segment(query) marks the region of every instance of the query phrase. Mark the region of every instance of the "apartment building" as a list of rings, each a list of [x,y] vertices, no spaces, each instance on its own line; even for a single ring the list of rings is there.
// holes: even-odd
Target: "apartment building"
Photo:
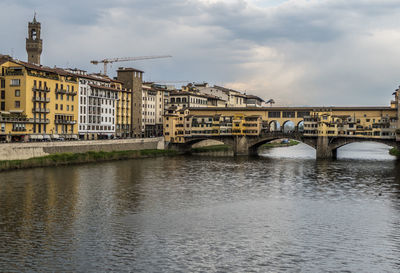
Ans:
[[[143,101],[142,86],[143,74],[144,72],[140,70],[132,68],[126,68],[120,67],[117,71],[117,80],[121,82],[126,89],[131,90],[131,99],[130,103],[131,113],[131,126],[130,128],[132,137],[144,137],[143,126],[143,119],[142,115],[143,107],[142,105]]]
[[[108,139],[116,137],[125,137],[129,136],[130,130],[130,99],[130,92],[122,87],[122,83],[118,81],[108,78],[107,76],[95,74],[89,74],[85,71],[77,69],[69,69],[68,71],[76,75],[79,79],[79,123],[78,130],[79,138],[88,140],[99,139]]]
[[[215,85],[211,87],[206,83],[202,83],[204,84],[196,84],[192,85],[194,89],[203,94],[211,95],[216,97],[225,102],[225,107],[246,107],[246,95],[245,95],[238,91],[231,89],[230,89]]]
[[[142,113],[144,125],[143,129],[145,137],[152,137],[163,136],[163,126],[164,114],[165,108],[168,103],[170,91],[168,89],[166,85],[160,85],[152,83],[143,83],[143,111]]]
[[[1,85],[0,94],[0,110],[3,118],[13,122],[11,127],[2,124],[1,129],[2,139],[13,140],[31,140],[56,139],[61,137],[69,139],[76,139],[78,131],[77,123],[78,113],[78,100],[76,97],[79,85],[77,76],[65,70],[57,68],[51,68],[35,64],[28,63],[14,59],[8,56],[0,55],[0,65],[1,69],[0,78]]]

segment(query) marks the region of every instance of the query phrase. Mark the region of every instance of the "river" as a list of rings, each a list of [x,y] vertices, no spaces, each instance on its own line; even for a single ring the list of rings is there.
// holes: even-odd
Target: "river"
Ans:
[[[400,272],[400,163],[388,154],[389,147],[372,143],[357,143],[339,149],[337,161],[315,161],[315,150],[303,144],[285,148],[277,148],[261,151],[259,157],[208,157],[184,156],[122,161],[75,166],[21,170],[0,173],[0,272],[44,271],[49,272],[287,272]]]

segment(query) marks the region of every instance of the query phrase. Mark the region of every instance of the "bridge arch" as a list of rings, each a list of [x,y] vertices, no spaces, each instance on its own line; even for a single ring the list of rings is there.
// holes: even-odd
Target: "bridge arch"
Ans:
[[[291,120],[287,120],[283,123],[282,127],[282,131],[285,133],[292,132],[296,130],[295,123]]]
[[[298,141],[307,145],[315,149],[316,149],[316,142],[314,139],[304,138],[300,136],[302,135],[295,133],[291,134],[283,134],[279,136],[275,136],[262,138],[255,141],[251,143],[249,143],[249,151],[253,154],[255,154],[260,146],[271,141],[279,139],[292,139]]]
[[[301,132],[305,131],[304,130],[304,120],[302,120],[298,122],[296,127],[296,131]]]
[[[281,126],[279,122],[280,121],[274,120],[273,120],[269,122],[269,131],[273,132],[275,131],[279,131],[281,130]]]
[[[373,143],[377,143],[384,144],[391,147],[396,148],[397,148],[397,144],[395,140],[387,139],[376,139],[356,138],[341,138],[341,139],[337,141],[333,141],[330,145],[330,148],[333,150],[337,151],[337,149],[338,149],[349,144],[356,143],[368,142]]]

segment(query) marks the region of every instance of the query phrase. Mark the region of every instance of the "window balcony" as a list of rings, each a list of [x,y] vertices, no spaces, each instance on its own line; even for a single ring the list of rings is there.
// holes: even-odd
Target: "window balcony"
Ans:
[[[67,90],[63,89],[57,89],[54,91],[58,94],[67,94]]]
[[[54,122],[56,124],[61,124],[72,125],[76,124],[76,120],[67,120],[59,119],[55,119]]]
[[[32,111],[34,113],[48,113],[51,111],[47,108],[33,108]]]
[[[11,131],[16,132],[25,132],[26,130],[26,128],[22,127],[16,127],[11,129],[13,130]]]
[[[46,87],[35,87],[35,86],[31,89],[34,91],[39,92],[43,92],[47,93],[50,92],[50,89]]]
[[[49,124],[50,122],[50,120],[48,119],[36,119],[30,118],[29,120],[28,118],[28,123],[44,124]]]
[[[38,97],[33,97],[32,100],[34,102],[43,102],[47,103],[50,102],[50,98]]]

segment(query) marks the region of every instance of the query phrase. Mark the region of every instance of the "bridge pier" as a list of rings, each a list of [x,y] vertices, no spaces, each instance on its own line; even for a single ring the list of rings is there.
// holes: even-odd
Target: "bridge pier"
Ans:
[[[329,140],[328,136],[319,136],[317,137],[316,152],[316,158],[319,159],[332,159],[337,157],[337,149],[332,149],[329,144]]]
[[[249,150],[249,145],[248,140],[246,136],[236,136],[234,137],[233,146],[233,151],[235,156],[238,155],[249,155],[250,151]]]

